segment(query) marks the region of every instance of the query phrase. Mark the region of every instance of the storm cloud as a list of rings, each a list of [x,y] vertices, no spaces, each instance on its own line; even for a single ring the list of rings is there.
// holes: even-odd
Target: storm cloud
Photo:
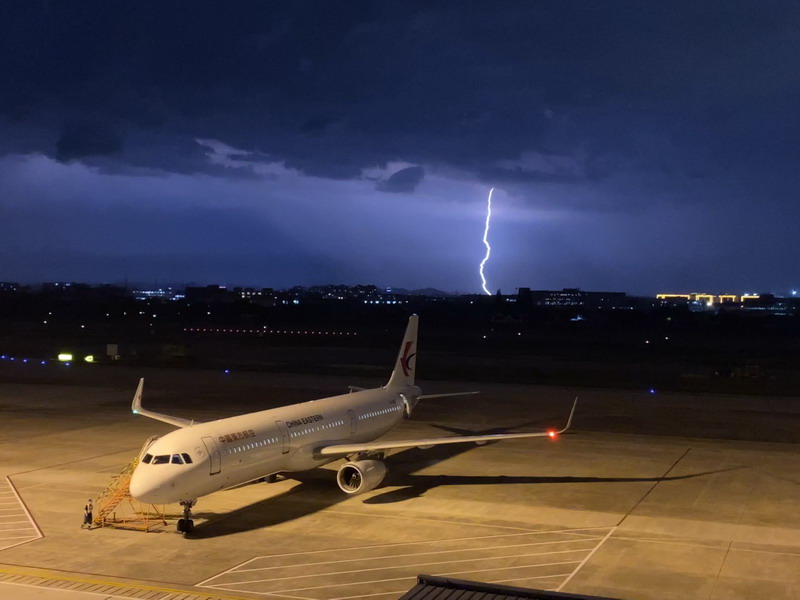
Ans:
[[[142,189],[158,196],[141,204],[156,212],[194,178],[220,194],[212,204],[226,211],[235,210],[231,197],[247,188],[248,211],[227,213],[227,222],[253,223],[253,214],[267,215],[278,201],[284,212],[269,218],[294,219],[300,206],[293,192],[314,190],[317,211],[343,211],[347,188],[352,200],[391,205],[402,195],[419,199],[418,219],[454,223],[446,251],[416,256],[431,278],[423,284],[462,289],[477,288],[474,264],[480,259],[481,205],[488,187],[499,187],[498,226],[508,219],[525,244],[507,250],[503,264],[489,264],[505,287],[577,285],[597,272],[535,240],[583,235],[587,249],[605,237],[603,226],[631,241],[624,250],[640,258],[635,281],[608,275],[609,284],[652,290],[661,285],[644,265],[661,263],[673,246],[650,246],[638,233],[659,215],[659,226],[679,240],[689,228],[705,231],[694,265],[709,280],[719,267],[710,257],[737,232],[737,240],[763,234],[775,222],[800,221],[795,200],[800,132],[800,8],[795,2],[673,3],[611,2],[373,2],[359,1],[201,4],[190,2],[32,2],[11,0],[0,5],[0,79],[0,152],[11,164],[25,156],[29,167],[51,170],[48,160],[84,168],[80,177],[146,182]],[[729,259],[743,266],[741,273],[729,272],[725,285],[775,287],[791,284],[783,254],[798,248],[731,242]],[[26,183],[17,177],[2,182],[8,208],[24,203]],[[305,278],[316,281],[330,280],[331,260],[309,260]],[[303,257],[326,255],[314,238],[288,233],[282,244],[302,238]],[[335,261],[351,281],[372,272],[354,258]],[[43,214],[71,191],[54,187],[39,197]],[[85,205],[100,228],[110,195]],[[712,215],[724,215],[729,229],[720,232]],[[395,263],[388,248],[383,262]],[[88,244],[77,254],[94,252]]]

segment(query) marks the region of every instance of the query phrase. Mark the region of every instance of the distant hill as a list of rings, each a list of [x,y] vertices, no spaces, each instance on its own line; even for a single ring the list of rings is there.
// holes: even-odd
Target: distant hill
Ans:
[[[392,294],[415,296],[440,297],[451,297],[456,295],[450,292],[446,292],[435,288],[428,288],[409,290],[402,288],[391,287],[390,290]]]

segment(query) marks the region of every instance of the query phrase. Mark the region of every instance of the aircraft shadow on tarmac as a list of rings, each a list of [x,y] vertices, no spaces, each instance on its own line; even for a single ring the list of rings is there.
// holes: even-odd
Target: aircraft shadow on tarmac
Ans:
[[[463,476],[457,475],[415,475],[416,472],[475,448],[473,444],[444,445],[425,450],[414,448],[401,451],[386,458],[388,472],[382,486],[398,487],[362,501],[366,504],[386,504],[414,499],[439,486],[599,483],[624,483],[673,481],[694,478],[744,468],[738,467],[673,476],[631,477],[518,476],[492,475]],[[349,498],[336,485],[334,471],[318,469],[304,473],[292,474],[288,478],[301,482],[289,490],[232,511],[221,513],[195,511],[195,516],[209,520],[196,525],[192,533],[186,535],[187,539],[207,539],[259,529],[291,521],[331,507]],[[477,432],[438,425],[439,429],[462,435],[476,435],[508,432],[510,428],[494,429]]]
[[[207,539],[249,531],[272,526],[291,521],[325,509],[348,498],[338,487],[335,482],[335,471],[320,471],[307,479],[300,480],[305,474],[291,477],[301,482],[289,490],[232,511],[218,513],[199,511],[194,511],[195,518],[209,519],[205,522],[196,524],[192,533],[184,536],[188,539]],[[269,486],[270,484],[260,483],[253,485]],[[329,476],[323,478],[319,473]]]

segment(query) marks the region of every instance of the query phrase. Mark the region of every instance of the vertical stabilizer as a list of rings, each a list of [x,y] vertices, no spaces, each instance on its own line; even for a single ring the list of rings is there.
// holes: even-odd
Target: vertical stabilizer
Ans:
[[[415,369],[417,349],[418,315],[412,315],[409,319],[405,333],[392,374],[386,387],[398,387],[413,386],[415,378]]]

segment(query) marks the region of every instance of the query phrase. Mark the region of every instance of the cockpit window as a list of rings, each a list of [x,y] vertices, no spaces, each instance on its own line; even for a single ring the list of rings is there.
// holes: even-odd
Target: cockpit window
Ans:
[[[170,462],[170,455],[158,455],[153,458],[152,464],[165,464]]]
[[[186,464],[192,464],[192,460],[189,454],[187,453],[182,453],[181,455],[183,459]]]
[[[181,454],[173,454],[171,459],[171,463],[176,464],[183,464],[183,461],[180,455]]]
[[[148,453],[147,455],[146,453],[142,459],[142,462],[147,463],[149,464],[151,461],[153,457],[152,455]]]

